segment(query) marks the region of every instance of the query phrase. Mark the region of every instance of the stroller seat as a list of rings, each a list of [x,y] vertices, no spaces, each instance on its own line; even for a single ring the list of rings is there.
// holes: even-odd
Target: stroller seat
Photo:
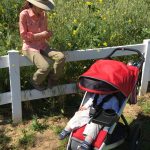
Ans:
[[[116,145],[117,145],[124,142],[125,138],[126,136],[127,138],[127,130],[126,126],[119,122],[118,122],[116,126],[116,127],[111,135],[109,134],[108,133],[108,129],[106,128],[102,129],[97,136],[97,138],[93,141],[92,146],[92,147],[94,150],[98,150],[102,145],[105,140],[106,147],[105,145],[106,150],[107,149],[111,149],[110,148],[116,147]],[[84,137],[82,133],[83,133],[85,126],[84,126],[80,128],[74,131],[73,130],[72,137],[72,145],[71,149],[73,150],[77,149],[77,145],[81,144],[82,142],[83,140],[84,142]],[[120,143],[118,142],[119,140],[120,142]]]
[[[103,109],[102,113],[92,120],[93,123],[99,124],[103,125],[103,127],[99,132],[96,138],[93,142],[92,145],[92,149],[97,150],[99,149],[105,140],[106,138],[107,140],[107,144],[118,142],[120,139],[123,143],[124,139],[123,141],[121,140],[125,138],[125,128],[123,124],[119,123],[118,122],[119,117],[121,114],[122,110],[126,103],[126,100],[124,99],[122,99],[122,102],[120,99],[121,105],[118,114],[114,113],[108,115],[108,113],[106,116],[106,113]],[[71,136],[71,140],[72,142],[70,150],[74,150],[78,148],[76,147],[81,144],[84,140],[85,138],[83,134],[84,130],[86,126],[86,125],[83,126],[73,131]],[[111,132],[111,127],[112,129],[117,122],[116,130],[113,133],[114,136],[111,135],[110,138],[108,138],[110,133],[108,132]],[[90,93],[87,92],[85,98],[85,100],[89,97]],[[110,139],[111,137],[111,141]]]
[[[105,138],[107,134],[107,131],[103,130],[101,130],[98,135],[96,139],[95,139],[93,143],[93,147],[99,147],[101,145]],[[85,138],[82,133],[83,133],[83,132],[85,128],[85,126],[84,126],[80,128],[79,129],[74,131],[72,134],[72,138],[77,141],[80,142],[84,141],[84,137]]]

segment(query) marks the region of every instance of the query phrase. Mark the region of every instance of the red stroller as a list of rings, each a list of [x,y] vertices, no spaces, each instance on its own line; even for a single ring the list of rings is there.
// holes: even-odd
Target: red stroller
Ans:
[[[92,142],[91,150],[103,150],[112,149],[117,147],[121,144],[128,139],[129,143],[129,150],[139,150],[141,142],[141,129],[140,124],[135,124],[134,126],[130,127],[127,122],[123,114],[122,114],[126,104],[128,100],[130,104],[136,104],[137,85],[140,84],[139,80],[143,63],[144,62],[144,58],[140,51],[134,49],[126,48],[118,48],[113,50],[111,54],[110,54],[105,58],[97,61],[84,73],[80,76],[79,81],[79,85],[80,89],[86,91],[83,98],[81,105],[85,103],[91,94],[91,93],[100,94],[102,92],[107,94],[112,93],[119,93],[118,99],[120,103],[119,112],[114,114],[108,113],[110,112],[101,111],[98,116],[93,116],[91,119],[92,122],[103,125],[103,127],[100,131],[96,139]],[[67,147],[67,150],[77,150],[78,146],[80,146],[84,139],[83,133],[85,126],[80,128],[73,131],[70,136]],[[138,55],[138,60],[130,65],[124,63],[113,59],[113,54],[118,51],[130,51]],[[123,123],[119,122],[121,117]]]

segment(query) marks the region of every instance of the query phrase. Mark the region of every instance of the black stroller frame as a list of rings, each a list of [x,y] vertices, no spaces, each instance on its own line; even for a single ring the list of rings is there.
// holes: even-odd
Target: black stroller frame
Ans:
[[[129,143],[129,150],[140,150],[141,138],[141,127],[139,123],[137,123],[130,127],[128,123],[123,114],[123,111],[125,107],[131,96],[131,92],[128,97],[127,97],[123,100],[119,111],[117,115],[118,115],[117,119],[116,120],[110,127],[106,126],[101,130],[108,132],[107,133],[106,137],[103,142],[99,148],[94,147],[91,149],[98,150],[107,150],[115,148],[122,144],[123,142],[128,141]],[[144,62],[144,57],[141,52],[135,49],[128,48],[124,47],[126,48],[117,48],[112,51],[109,55],[104,58],[105,59],[112,59],[113,54],[117,51],[129,51],[134,52],[139,55],[138,56],[140,60],[136,63],[136,67],[140,68],[139,69],[139,75],[141,71],[142,70],[142,66]],[[73,137],[73,131],[70,135],[70,137],[67,146],[67,150],[76,150],[79,144],[80,146],[81,142],[83,142],[78,139]],[[84,95],[80,106],[81,106],[86,102],[88,98],[90,93],[86,91]],[[123,123],[119,122],[120,117],[122,119]],[[139,80],[137,80],[135,84],[139,84]],[[116,138],[117,136],[121,136],[117,138]],[[140,78],[139,76],[137,77]]]

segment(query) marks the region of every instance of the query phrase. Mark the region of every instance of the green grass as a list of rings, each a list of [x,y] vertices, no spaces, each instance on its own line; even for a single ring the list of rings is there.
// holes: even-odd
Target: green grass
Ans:
[[[0,150],[8,149],[9,148],[8,144],[10,143],[11,139],[11,137],[6,136],[4,132],[2,131],[0,131]]]
[[[18,144],[19,146],[25,148],[26,149],[30,146],[34,146],[35,138],[35,134],[27,131],[28,130],[22,130],[23,136],[19,139]]]
[[[41,124],[38,120],[38,117],[37,116],[33,116],[33,118],[31,126],[30,125],[31,130],[35,131],[42,132],[48,128],[50,126],[46,124],[46,120],[42,123]]]

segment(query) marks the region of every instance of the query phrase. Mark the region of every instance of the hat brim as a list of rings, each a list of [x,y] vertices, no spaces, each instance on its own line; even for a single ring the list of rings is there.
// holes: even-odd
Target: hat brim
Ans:
[[[30,0],[26,0],[29,2],[37,7],[38,7],[44,10],[52,10],[54,7],[54,2],[52,0],[44,1],[40,1]]]

